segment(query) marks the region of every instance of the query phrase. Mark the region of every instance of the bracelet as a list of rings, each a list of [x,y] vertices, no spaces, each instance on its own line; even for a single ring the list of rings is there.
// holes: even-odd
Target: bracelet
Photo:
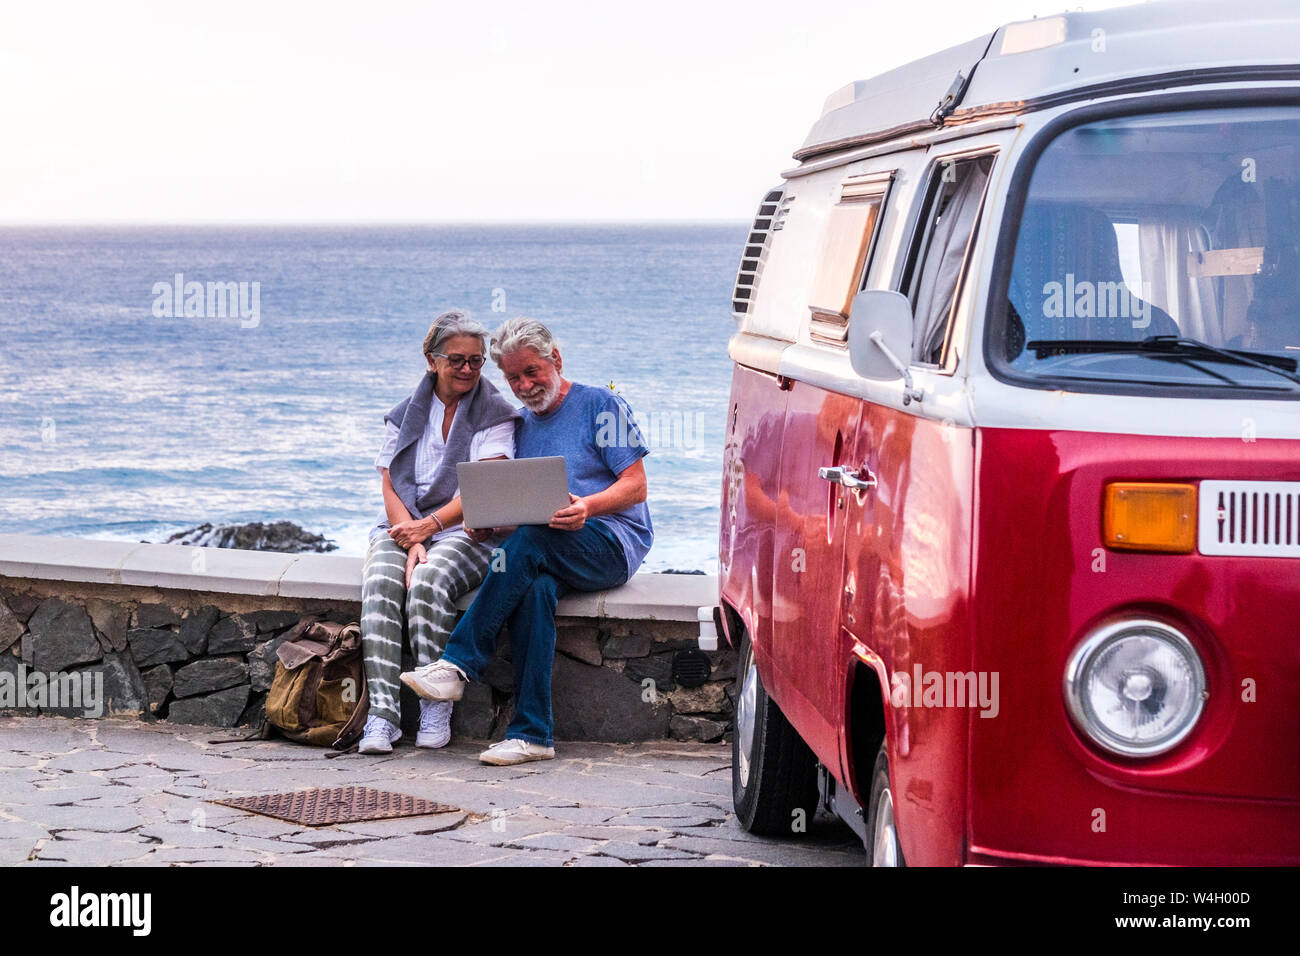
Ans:
[[[435,511],[431,516],[438,526],[439,533],[445,531],[446,529],[443,523],[436,513]]]

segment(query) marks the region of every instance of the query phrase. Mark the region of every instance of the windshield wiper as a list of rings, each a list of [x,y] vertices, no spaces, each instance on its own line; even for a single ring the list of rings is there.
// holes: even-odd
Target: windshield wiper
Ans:
[[[1247,365],[1280,375],[1300,385],[1300,375],[1295,374],[1300,365],[1295,359],[1263,352],[1220,348],[1193,338],[1171,335],[1156,335],[1137,341],[1126,341],[1083,339],[1034,340],[1026,343],[1025,349],[1033,351],[1038,359],[1042,359],[1049,355],[1115,352],[1124,353],[1187,356],[1198,355],[1212,355],[1239,364]]]

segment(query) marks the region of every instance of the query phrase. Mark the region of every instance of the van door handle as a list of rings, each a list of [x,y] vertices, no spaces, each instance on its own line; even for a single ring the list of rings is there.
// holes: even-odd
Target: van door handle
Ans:
[[[877,479],[869,470],[864,468],[861,472],[841,466],[819,467],[818,472],[819,477],[832,483],[840,484],[844,487],[852,489],[863,489],[876,487]]]

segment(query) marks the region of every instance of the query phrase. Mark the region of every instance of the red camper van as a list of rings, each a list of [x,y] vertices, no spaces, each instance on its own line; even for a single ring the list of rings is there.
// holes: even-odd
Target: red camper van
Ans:
[[[754,832],[789,833],[821,803],[857,830],[874,865],[1061,864],[1300,864],[1300,137],[1300,9],[1290,0],[1187,0],[1021,22],[832,95],[781,183],[764,196],[745,248],[734,295],[733,378],[725,435],[718,608],[704,609],[739,655],[733,787],[738,820]]]

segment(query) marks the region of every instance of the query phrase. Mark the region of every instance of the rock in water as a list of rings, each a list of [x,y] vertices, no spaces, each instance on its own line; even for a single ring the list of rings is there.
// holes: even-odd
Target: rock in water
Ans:
[[[260,522],[214,526],[208,522],[173,535],[164,542],[194,547],[226,548],[290,553],[331,551],[337,549],[337,545],[321,536],[310,533],[291,521],[277,521],[265,524]]]

